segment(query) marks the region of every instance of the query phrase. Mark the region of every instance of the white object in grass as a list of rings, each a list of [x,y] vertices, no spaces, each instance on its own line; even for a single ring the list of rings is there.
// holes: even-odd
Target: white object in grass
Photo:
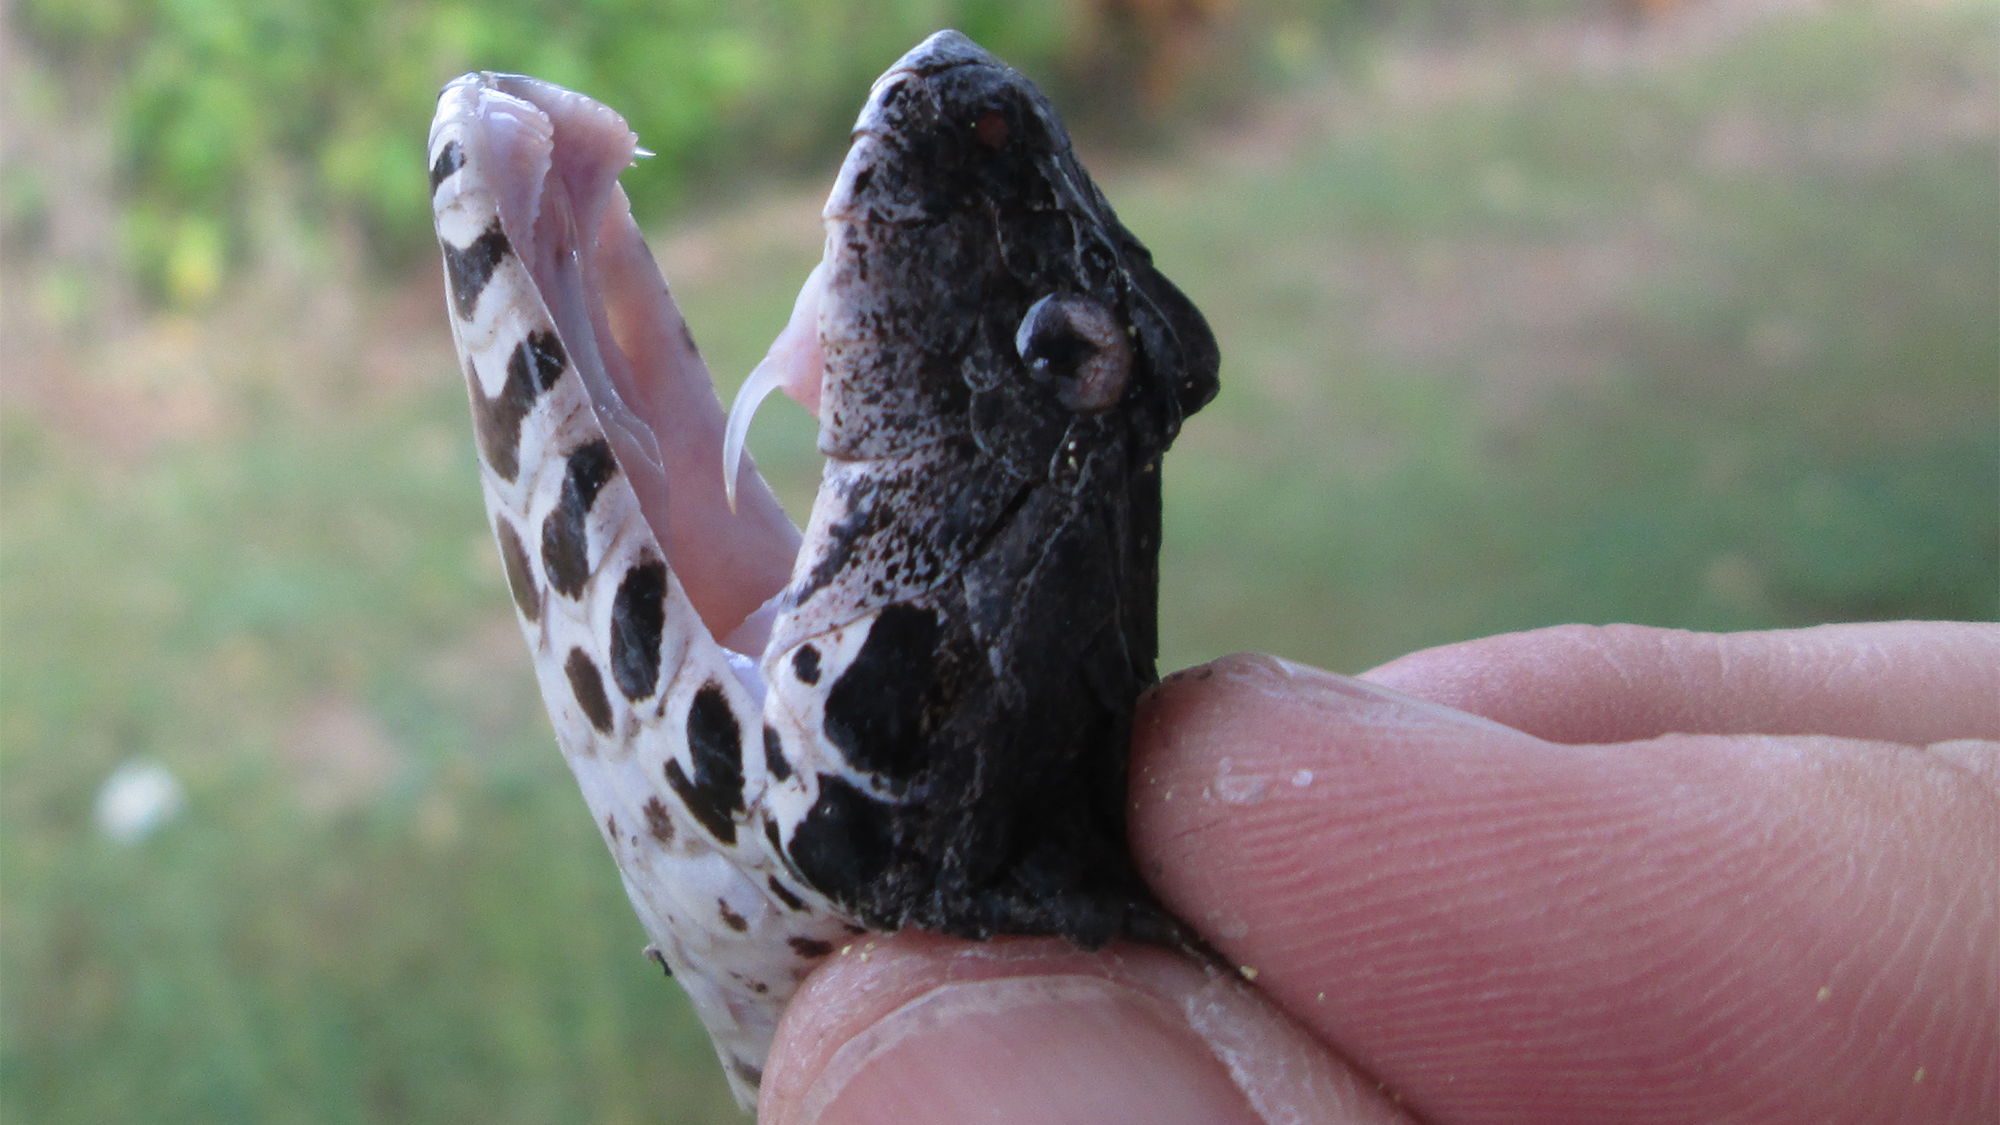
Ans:
[[[95,804],[95,821],[100,832],[115,843],[130,844],[138,842],[178,816],[185,806],[185,790],[171,771],[157,762],[133,759],[118,767],[100,788]]]

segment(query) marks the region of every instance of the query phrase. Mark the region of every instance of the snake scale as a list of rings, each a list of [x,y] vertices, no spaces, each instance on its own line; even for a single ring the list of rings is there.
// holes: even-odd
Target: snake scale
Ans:
[[[956,32],[936,33],[875,82],[825,210],[826,249],[781,336],[727,415],[616,180],[639,150],[622,117],[586,97],[524,76],[470,73],[444,88],[429,139],[430,184],[447,279],[448,315],[470,393],[486,510],[555,733],[661,964],[683,985],[713,1038],[739,1102],[751,1107],[779,1014],[802,978],[853,934],[911,926],[963,937],[1052,933],[1093,948],[1117,937],[1173,944],[1182,932],[1145,889],[1125,843],[1127,751],[1136,696],[1155,679],[1161,457],[1185,418],[1216,393],[1217,347],[1200,313],[1154,266],[1079,164],[1051,105],[1027,80]],[[740,450],[755,400],[776,386],[816,410],[825,474],[802,537]]]

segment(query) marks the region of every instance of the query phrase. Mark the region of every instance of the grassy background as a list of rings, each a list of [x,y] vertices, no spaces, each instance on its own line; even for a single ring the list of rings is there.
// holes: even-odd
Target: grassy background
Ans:
[[[1166,667],[1255,648],[1351,672],[1419,646],[1573,619],[1735,629],[1907,615],[1993,619],[2000,607],[2000,15],[1993,3],[1910,5],[1702,4],[1647,23],[1608,11],[1466,31],[1375,32],[1310,65],[1289,91],[1168,139],[1169,153],[1092,152],[1108,195],[1218,328],[1226,388],[1170,456],[1162,618]],[[678,994],[637,954],[643,939],[551,744],[482,519],[466,418],[434,273],[384,281],[336,253],[275,250],[201,311],[161,312],[79,291],[59,236],[45,255],[10,238],[0,305],[8,342],[0,449],[0,1117],[16,1122],[731,1121],[718,1069]],[[733,380],[761,355],[817,251],[815,188],[780,188],[661,231],[662,261],[716,370]],[[91,801],[112,768],[136,756],[168,764],[189,788],[187,814],[136,846],[112,845],[91,828]],[[774,406],[751,440],[796,513],[814,486],[809,419]]]

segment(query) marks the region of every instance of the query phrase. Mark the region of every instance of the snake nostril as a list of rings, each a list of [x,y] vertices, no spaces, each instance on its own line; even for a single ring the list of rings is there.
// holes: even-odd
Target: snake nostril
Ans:
[[[1005,146],[1011,136],[1011,129],[1004,115],[999,110],[989,110],[977,118],[973,125],[973,132],[979,143],[988,149],[997,150]]]

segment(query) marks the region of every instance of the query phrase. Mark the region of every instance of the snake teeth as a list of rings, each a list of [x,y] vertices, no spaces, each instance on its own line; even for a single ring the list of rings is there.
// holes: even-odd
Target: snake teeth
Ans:
[[[813,413],[818,411],[824,358],[820,347],[819,306],[825,287],[824,263],[812,269],[796,300],[789,322],[741,386],[729,412],[723,454],[723,478],[732,513],[735,509],[735,490],[743,470],[742,458],[750,424],[759,406],[773,391],[781,389]]]

